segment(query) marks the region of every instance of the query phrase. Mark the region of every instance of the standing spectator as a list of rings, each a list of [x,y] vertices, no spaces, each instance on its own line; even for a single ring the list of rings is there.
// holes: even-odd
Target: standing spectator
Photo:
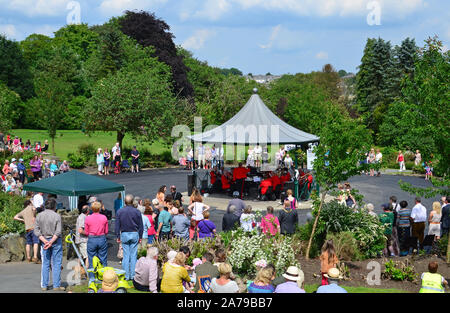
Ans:
[[[134,198],[133,205],[143,214],[145,210],[145,207],[143,205],[143,200],[139,197],[137,196]]]
[[[239,193],[238,191],[234,191],[233,194],[233,199],[229,201],[227,209],[231,206],[234,206],[235,208],[234,214],[238,217],[240,218],[240,217],[246,206],[244,201],[243,200],[239,198]]]
[[[405,170],[405,165],[404,156],[401,150],[398,153],[396,161],[397,161],[398,164],[399,162],[399,167],[400,167],[399,171],[401,172]]]
[[[430,180],[432,178],[433,174],[432,162],[431,161],[429,162],[425,162],[425,180]]]
[[[374,176],[374,169],[376,157],[374,149],[372,148],[369,153],[368,157],[368,161],[370,169],[370,176]]]
[[[382,154],[379,148],[376,150],[375,161],[377,171],[377,175],[375,176],[381,176],[381,168],[382,158]]]
[[[415,157],[415,166],[419,166],[421,164],[422,160],[421,154],[419,150],[416,150]]]
[[[122,198],[122,193],[118,193],[118,195],[114,202],[114,207],[115,215],[117,218],[118,211],[124,206]]]
[[[100,202],[96,201],[91,205],[91,209],[93,213],[85,218],[84,229],[84,235],[88,236],[87,245],[87,250],[89,262],[89,267],[93,269],[93,261],[94,255],[98,257],[102,265],[106,267],[107,265],[107,254],[108,250],[107,239],[106,237],[108,233],[108,221],[105,215],[99,213],[102,206]],[[94,279],[94,273],[89,273],[90,278]]]
[[[115,154],[117,150],[118,151],[120,155],[121,149],[119,143],[117,142],[113,148],[111,150],[112,154]]]
[[[284,164],[287,169],[290,169],[293,165],[294,163],[292,159],[289,154],[286,154],[286,156],[284,160]]]
[[[14,220],[16,220],[24,223],[26,232],[26,254],[28,262],[34,262],[39,265],[38,253],[39,239],[34,233],[34,227],[36,216],[36,210],[30,200],[26,200],[24,204],[24,209],[20,212],[14,216]],[[33,259],[31,256],[31,247],[33,247]]]
[[[340,273],[339,269],[335,268],[331,268],[325,275],[329,282],[329,283],[330,284],[321,286],[317,289],[317,293],[347,293],[347,291],[343,288],[338,285],[338,281],[342,279],[343,278]]]
[[[415,201],[415,205],[412,209],[410,220],[412,224],[412,237],[416,237],[419,240],[420,246],[422,245],[424,238],[425,223],[427,219],[427,213],[426,209],[421,203],[421,198],[416,196]]]
[[[70,169],[70,168],[66,160],[64,160],[59,169],[61,173],[65,173],[69,171]]]
[[[110,153],[109,153],[107,148],[105,148],[104,151],[103,155],[104,159],[104,175],[110,175],[109,170],[111,162],[111,157]]]
[[[293,210],[297,209],[299,205],[297,200],[293,195],[293,191],[290,189],[289,188],[286,192],[287,197],[286,198],[285,200],[288,200],[290,203],[290,208]],[[282,204],[281,202],[280,204]]]
[[[151,228],[151,224],[149,218],[144,214],[145,212],[145,208],[143,213],[141,213],[141,214],[143,225],[143,232],[142,239],[140,243],[140,248],[146,250],[148,245],[148,237],[149,229]]]
[[[205,159],[205,149],[204,147],[200,142],[197,148],[198,162],[198,169],[202,168],[206,168]]]
[[[280,232],[280,224],[278,220],[278,218],[273,215],[274,210],[272,206],[268,206],[267,209],[267,214],[261,220],[261,228],[263,233],[266,234],[274,236],[278,233]]]
[[[422,286],[419,293],[445,293],[444,285],[448,286],[448,283],[443,276],[437,273],[438,263],[434,261],[431,261],[428,266],[429,272],[422,273],[421,277],[422,281]]]
[[[241,215],[240,220],[240,224],[242,229],[246,232],[250,232],[256,227],[256,223],[255,216],[252,212],[252,208],[249,204],[245,209],[243,214]]]
[[[158,248],[154,247],[147,247],[147,255],[144,257],[142,257],[137,261],[135,271],[135,275],[133,280],[133,284],[136,290],[157,293],[158,267],[157,263],[158,255]]]
[[[298,223],[298,216],[297,211],[291,208],[291,204],[289,200],[285,200],[284,203],[284,207],[280,212],[278,218],[278,219],[280,223],[280,230],[281,234],[288,235],[289,235],[293,234]]]
[[[30,164],[31,170],[33,174],[34,180],[39,180],[42,176],[42,169],[41,171],[42,164],[39,158],[38,159],[38,155],[34,155],[29,164]]]
[[[442,211],[441,224],[441,237],[449,233],[450,223],[450,196],[445,196],[447,197],[442,197],[442,208],[441,213]]]
[[[335,250],[334,245],[332,240],[327,240],[322,247],[320,256],[321,268],[322,280],[321,285],[327,285],[329,284],[328,279],[326,275],[330,269],[336,267],[339,261],[335,252]]]
[[[121,166],[122,158],[121,154],[120,149],[116,149],[113,153],[114,171],[115,174],[119,174]]]
[[[126,195],[125,200],[125,207],[121,208],[118,212],[115,223],[115,231],[118,243],[122,243],[123,255],[122,265],[126,275],[126,279],[129,280],[133,279],[134,275],[136,260],[137,259],[138,245],[141,241],[143,233],[143,224],[141,214],[133,205],[134,196],[130,195]]]
[[[398,210],[397,221],[397,227],[398,235],[400,250],[400,256],[408,255],[409,249],[407,244],[410,237],[410,223],[411,209],[408,208],[408,203],[405,201],[400,201],[400,209]]]
[[[274,286],[271,283],[273,277],[273,273],[272,269],[266,267],[261,269],[257,272],[257,274],[255,280],[255,281],[250,284],[247,289],[248,293],[273,293],[275,290]]]
[[[136,148],[136,146],[133,146],[133,148],[131,152],[132,160],[132,172],[139,172],[139,157],[140,155]]]
[[[214,144],[211,149],[212,167],[213,168],[215,168],[217,164],[218,156],[217,151],[215,147],[215,144]]]
[[[23,162],[25,161],[21,158],[20,157],[17,167],[19,176],[19,180],[23,185],[25,181],[26,168]]]
[[[182,194],[176,190],[176,186],[174,185],[173,184],[170,188],[170,191],[174,201],[179,201],[181,205],[183,202]]]
[[[432,205],[432,210],[430,213],[428,220],[429,224],[428,231],[428,235],[433,235],[435,236],[435,240],[439,240],[440,238],[441,231],[441,227],[440,223],[442,215],[441,212],[441,206],[439,202],[435,200]]]
[[[184,215],[184,210],[181,206],[178,210],[178,214],[174,216],[172,221],[174,236],[182,240],[189,240],[189,232],[190,222],[188,218]]]
[[[103,175],[104,157],[101,147],[100,149],[99,147],[97,153],[96,157],[96,161],[98,168],[98,175]]]
[[[385,227],[384,234],[387,239],[386,242],[386,246],[383,252],[385,256],[389,256],[389,252],[390,252],[390,256],[395,256],[393,249],[393,244],[392,231],[394,223],[394,215],[391,208],[389,204],[383,204],[382,207],[383,208],[383,212],[379,214],[379,219],[382,225]]]
[[[156,215],[154,212],[153,208],[151,207],[151,203],[149,199],[145,199],[144,202],[144,208],[145,206],[144,214],[148,219],[150,223],[150,226],[148,230],[148,244],[152,244],[156,233],[155,226],[156,225],[155,221]]]
[[[156,199],[157,199],[160,205],[162,205],[164,203],[165,199],[165,194],[167,189],[166,185],[162,185],[159,189],[156,195]]]
[[[200,239],[207,238],[211,238],[215,236],[216,232],[216,228],[215,224],[211,221],[209,219],[210,213],[207,211],[203,213],[204,219],[199,222],[198,227],[199,237]]]
[[[231,274],[232,272],[232,268],[230,264],[226,263],[221,263],[218,267],[219,274],[219,278],[213,278],[211,282],[211,293],[239,293],[239,287],[236,282],[230,279]]]
[[[34,231],[35,236],[37,236],[42,243],[41,250],[42,262],[41,285],[42,290],[45,291],[48,289],[50,266],[52,271],[53,290],[65,290],[65,288],[61,286],[61,268],[63,257],[63,253],[61,235],[61,216],[55,212],[56,208],[56,202],[54,199],[50,199],[45,202],[45,210],[37,215],[35,222]]]
[[[204,218],[203,214],[209,210],[211,208],[209,206],[203,203],[203,199],[198,191],[196,191],[193,198],[192,197],[192,202],[188,207],[188,209],[189,213],[193,215],[192,219],[193,218],[195,222],[195,231],[197,231],[198,223]]]
[[[80,253],[81,257],[85,263],[86,268],[89,268],[89,261],[88,257],[87,248],[88,236],[85,235],[85,220],[89,211],[89,207],[88,205],[84,205],[81,210],[81,212],[78,217],[76,222],[76,226],[75,243],[77,246]],[[79,266],[81,270],[81,264],[79,260],[78,260]],[[83,273],[86,274],[88,273]]]
[[[158,218],[158,228],[156,236],[160,241],[162,240],[166,240],[170,239],[170,234],[172,227],[172,216],[168,211],[168,207],[164,206],[163,210],[161,210],[159,215]]]
[[[279,284],[276,288],[274,292],[277,293],[305,293],[305,290],[303,289],[304,275],[303,271],[298,268],[299,267],[293,266],[289,266],[285,273],[282,276],[285,278],[286,282]]]
[[[32,203],[34,207],[37,211],[37,213],[39,213],[41,208],[44,204],[43,193],[41,192],[39,192],[35,194],[32,199]]]
[[[229,231],[234,230],[238,228],[240,223],[240,217],[235,214],[236,207],[233,205],[229,206],[228,205],[227,212],[223,215],[222,224],[222,231]]]
[[[374,205],[371,203],[369,203],[365,206],[367,210],[367,213],[371,216],[378,218],[378,216],[374,211]],[[409,218],[409,215],[408,216]]]
[[[213,278],[219,277],[219,272],[217,267],[213,264],[214,256],[208,252],[203,255],[202,260],[202,264],[198,265],[195,269],[196,279],[194,290],[194,292],[205,293],[210,293],[210,288],[211,282]]]
[[[188,282],[192,282],[185,267],[186,255],[182,252],[176,253],[173,262],[169,262],[165,263],[162,270],[163,274],[161,284],[161,293],[183,293],[184,289],[183,285],[183,281]]]

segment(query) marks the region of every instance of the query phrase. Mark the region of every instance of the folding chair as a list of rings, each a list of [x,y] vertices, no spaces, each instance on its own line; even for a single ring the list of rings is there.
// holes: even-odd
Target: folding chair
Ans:
[[[131,172],[131,168],[129,163],[128,160],[124,160],[122,161],[121,170],[123,172]]]

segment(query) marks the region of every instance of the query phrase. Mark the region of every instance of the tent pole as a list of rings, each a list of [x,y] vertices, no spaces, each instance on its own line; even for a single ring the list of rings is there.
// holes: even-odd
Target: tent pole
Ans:
[[[295,197],[297,200],[298,198],[298,193],[299,189],[298,182],[296,175],[294,175]],[[298,170],[298,165],[297,148],[297,143],[295,146],[295,151],[294,155],[295,159],[295,169]]]

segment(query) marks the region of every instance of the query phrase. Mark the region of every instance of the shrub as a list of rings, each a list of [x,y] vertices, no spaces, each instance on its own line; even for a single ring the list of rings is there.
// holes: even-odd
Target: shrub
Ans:
[[[25,231],[24,224],[13,219],[15,215],[23,209],[23,205],[25,198],[20,196],[7,194],[5,193],[0,193],[0,236],[10,233],[24,233]]]
[[[351,232],[342,232],[340,233],[332,233],[327,235],[327,240],[333,240],[334,245],[337,257],[340,261],[344,261],[361,260],[362,256],[359,250],[358,244],[356,240]]]
[[[95,161],[96,157],[97,150],[95,146],[94,145],[89,143],[87,143],[80,145],[78,148],[78,154],[82,157],[85,162],[85,165],[89,165]]]
[[[70,167],[76,169],[80,169],[85,167],[85,162],[84,158],[80,155],[75,153],[69,153],[68,156],[68,160]]]
[[[385,270],[383,274],[383,278],[399,281],[405,281],[405,280],[413,282],[413,281],[417,280],[418,276],[414,269],[414,265],[408,265],[407,259],[406,262],[389,260],[389,261],[385,263]]]

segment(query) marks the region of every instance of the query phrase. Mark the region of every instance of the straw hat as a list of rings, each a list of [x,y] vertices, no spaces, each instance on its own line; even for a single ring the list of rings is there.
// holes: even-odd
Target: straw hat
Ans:
[[[118,285],[118,277],[114,270],[106,270],[103,274],[102,289],[108,291],[112,291],[116,289]]]
[[[295,266],[289,266],[285,273],[282,276],[287,279],[292,281],[296,281],[299,279],[300,269]]]
[[[325,273],[324,275],[325,277],[331,279],[338,280],[343,279],[343,277],[340,273],[339,269],[335,268],[331,268],[326,275]]]

